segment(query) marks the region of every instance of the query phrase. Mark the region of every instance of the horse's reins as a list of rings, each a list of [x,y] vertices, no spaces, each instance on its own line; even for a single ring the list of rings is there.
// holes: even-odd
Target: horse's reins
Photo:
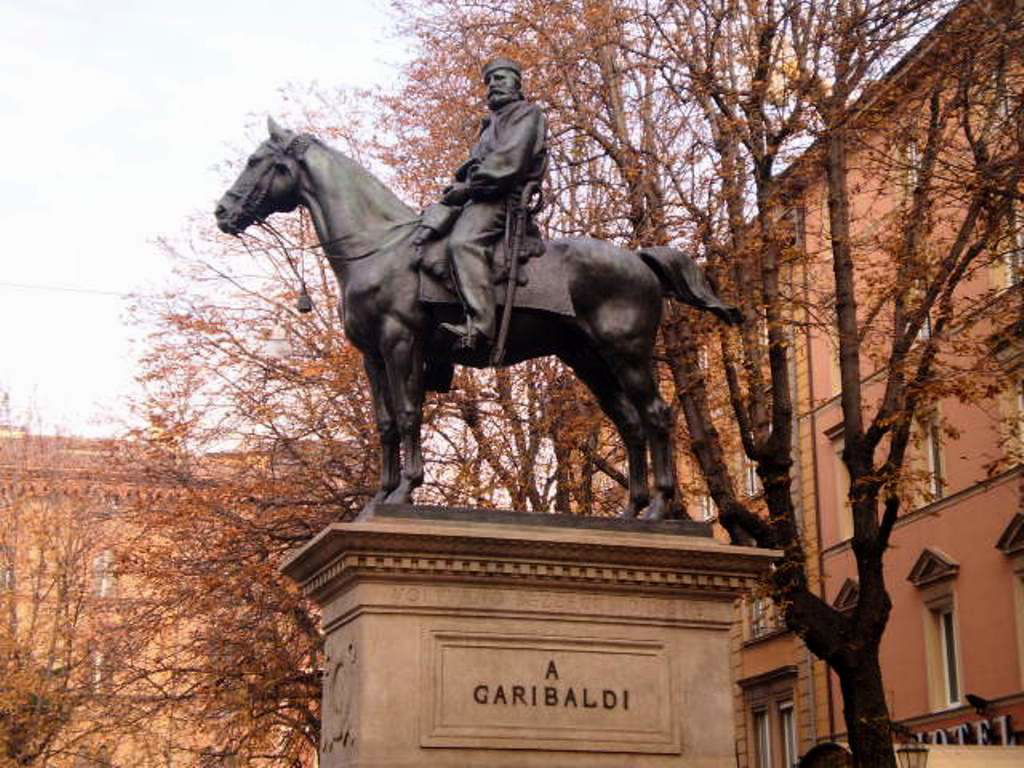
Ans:
[[[264,220],[257,220],[256,222],[261,228],[270,232],[278,239],[281,246],[300,251],[312,251],[319,248],[326,252],[328,247],[345,239],[341,237],[333,238],[325,243],[323,242],[311,245],[305,245],[293,243],[285,244],[286,237]],[[342,254],[324,253],[330,259],[334,259],[348,263],[362,260],[378,253],[382,249],[378,247],[361,254],[350,256]],[[420,219],[416,218],[390,225],[385,231],[389,231],[419,223]]]

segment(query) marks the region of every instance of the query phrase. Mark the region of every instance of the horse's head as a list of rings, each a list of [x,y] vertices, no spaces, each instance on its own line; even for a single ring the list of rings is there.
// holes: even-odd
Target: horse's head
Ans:
[[[255,222],[263,220],[272,213],[293,211],[299,203],[299,160],[308,142],[308,137],[296,134],[277,125],[273,118],[268,118],[269,138],[263,142],[249,158],[238,178],[217,204],[215,214],[218,226],[225,233],[237,235]]]

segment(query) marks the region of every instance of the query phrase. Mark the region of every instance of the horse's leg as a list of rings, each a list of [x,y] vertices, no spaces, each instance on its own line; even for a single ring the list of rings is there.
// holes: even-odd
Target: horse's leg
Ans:
[[[629,501],[621,516],[630,518],[635,517],[649,502],[647,478],[646,441],[644,427],[641,415],[602,359],[594,355],[590,356],[575,350],[560,356],[595,396],[601,409],[614,423],[626,449],[629,481]]]
[[[656,520],[665,519],[671,512],[676,489],[676,481],[671,442],[672,417],[671,410],[661,397],[656,381],[652,364],[649,359],[628,357],[617,360],[616,374],[624,390],[639,412],[644,425],[648,443],[650,447],[655,489],[655,494],[643,518]]]
[[[388,345],[385,358],[388,384],[402,446],[403,462],[400,481],[386,498],[389,503],[411,503],[413,490],[422,484],[424,476],[421,441],[422,408],[424,395],[422,346],[412,333],[403,333]]]
[[[371,504],[382,502],[399,484],[400,476],[399,433],[392,407],[385,366],[383,361],[364,354],[364,368],[369,379],[380,443],[380,487]]]

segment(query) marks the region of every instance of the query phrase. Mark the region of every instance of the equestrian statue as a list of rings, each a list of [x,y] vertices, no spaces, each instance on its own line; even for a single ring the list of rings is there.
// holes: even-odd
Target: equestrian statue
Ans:
[[[456,364],[483,368],[554,355],[574,371],[618,429],[628,457],[629,499],[622,516],[662,519],[672,515],[676,483],[671,443],[671,412],[657,388],[653,354],[665,294],[736,325],[740,311],[718,299],[697,263],[678,249],[661,246],[632,251],[590,237],[542,241],[531,214],[539,208],[539,184],[546,170],[545,119],[539,107],[523,100],[520,67],[506,59],[496,59],[483,68],[490,112],[475,147],[440,201],[419,215],[358,163],[310,135],[290,132],[268,119],[269,138],[258,147],[215,209],[220,230],[233,236],[273,214],[305,206],[342,293],[341,318],[346,335],[362,353],[372,393],[380,442],[380,488],[370,503],[409,503],[424,474],[420,434],[425,390],[448,391]],[[646,475],[649,450],[655,491],[651,497]]]

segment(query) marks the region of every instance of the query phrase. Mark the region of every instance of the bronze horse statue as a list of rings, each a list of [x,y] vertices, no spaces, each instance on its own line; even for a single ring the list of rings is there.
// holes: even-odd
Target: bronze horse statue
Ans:
[[[456,301],[448,306],[421,301],[419,258],[412,238],[421,218],[361,165],[310,136],[285,130],[269,119],[269,136],[249,158],[243,171],[218,203],[215,215],[221,231],[236,235],[275,212],[288,212],[305,205],[343,295],[342,320],[346,335],[362,353],[371,388],[380,440],[380,488],[372,502],[410,503],[413,490],[423,483],[421,425],[426,379],[432,370],[455,364],[487,367],[490,361],[467,350],[452,350],[451,337],[438,331],[439,322],[460,320],[463,311]],[[570,367],[594,395],[621,435],[628,455],[629,502],[623,516],[661,519],[670,515],[676,486],[671,443],[671,412],[658,391],[652,357],[665,293],[734,324],[740,320],[739,310],[718,300],[697,264],[680,251],[665,247],[635,253],[596,239],[574,238],[546,241],[547,254],[558,260],[572,310],[568,315],[520,308],[512,313],[504,362],[511,364],[553,354]],[[651,457],[656,494],[650,498],[647,480],[647,449]]]

